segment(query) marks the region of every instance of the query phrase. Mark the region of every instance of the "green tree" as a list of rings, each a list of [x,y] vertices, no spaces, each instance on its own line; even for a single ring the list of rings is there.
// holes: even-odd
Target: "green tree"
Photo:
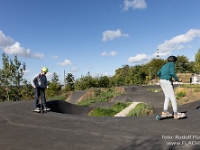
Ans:
[[[24,79],[22,83],[23,83],[21,94],[22,92],[22,98],[28,100],[29,99],[33,99],[34,95],[32,86],[30,82],[28,82],[25,78],[25,81]]]
[[[66,79],[65,78],[66,82],[66,85],[65,90],[68,91],[74,91],[74,86],[75,82],[73,74],[69,73],[68,72]]]
[[[132,74],[133,74],[132,79],[132,83],[135,84],[144,84],[146,76],[145,71],[144,73],[143,66],[141,65],[137,65],[133,67],[132,70],[133,71]]]
[[[191,70],[189,60],[186,56],[182,55],[181,56],[177,56],[176,68],[176,72],[179,73],[189,72]]]
[[[3,68],[0,70],[1,78],[1,91],[6,94],[4,94],[4,95],[8,101],[11,100],[15,100],[13,101],[20,100],[22,96],[21,93],[21,83],[24,79],[23,78],[24,73],[26,69],[26,67],[25,63],[22,64],[18,59],[17,55],[14,56],[14,60],[10,59],[4,52],[2,55]]]
[[[92,77],[92,82],[91,80],[92,87],[99,87],[99,82],[100,78],[98,76],[96,77]]]
[[[130,69],[129,65],[123,65],[122,68],[119,68],[115,70],[115,76],[114,74],[115,78],[115,84],[118,85],[124,85],[129,83],[130,81],[130,77],[128,76],[129,74],[129,69]]]
[[[47,95],[50,97],[52,97],[56,95],[58,95],[59,92],[61,88],[61,86],[59,82],[59,78],[57,74],[57,73],[54,72],[52,77],[51,82],[48,82],[49,88],[47,91]]]
[[[107,88],[109,85],[109,78],[107,76],[103,76],[99,78],[99,87]]]
[[[109,77],[109,86],[107,87],[111,87],[115,86],[115,78],[116,77],[113,76]]]
[[[143,65],[143,69],[145,73],[148,77],[146,77],[150,80],[156,78],[156,74],[157,72],[167,61],[163,59],[153,58],[155,59],[153,59],[147,63]]]

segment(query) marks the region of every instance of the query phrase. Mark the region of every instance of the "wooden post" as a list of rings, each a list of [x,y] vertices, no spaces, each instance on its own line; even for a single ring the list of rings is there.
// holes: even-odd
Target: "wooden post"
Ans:
[[[65,70],[64,71],[64,87],[66,87],[66,81]]]

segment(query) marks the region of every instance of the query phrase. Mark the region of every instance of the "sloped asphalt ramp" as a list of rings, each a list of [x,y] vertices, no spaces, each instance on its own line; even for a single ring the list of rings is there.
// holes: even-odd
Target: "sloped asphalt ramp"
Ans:
[[[52,113],[53,112],[65,114],[81,115],[86,115],[87,117],[87,114],[94,108],[92,107],[86,107],[72,104],[68,102],[59,100],[54,100],[52,101],[48,101],[47,104],[48,107],[51,108]]]
[[[68,99],[65,101],[69,101],[68,102],[73,104],[77,104],[84,95],[86,92],[86,90],[78,90],[80,91],[76,91],[72,92],[72,93]]]
[[[200,106],[200,101],[181,106],[180,109],[188,111],[187,114],[188,118],[179,120],[169,119],[160,121],[156,121],[155,116],[141,117],[86,117],[82,111],[81,115],[75,115],[54,111],[43,114],[31,112],[34,102],[32,101],[22,101],[18,102],[8,102],[0,103],[0,149],[5,150],[79,150],[77,149],[86,150],[143,150],[149,150],[200,150],[200,130],[199,126],[200,122],[200,109],[195,109]],[[49,106],[56,107],[60,101],[48,101]],[[60,104],[72,107],[69,103],[62,103]]]

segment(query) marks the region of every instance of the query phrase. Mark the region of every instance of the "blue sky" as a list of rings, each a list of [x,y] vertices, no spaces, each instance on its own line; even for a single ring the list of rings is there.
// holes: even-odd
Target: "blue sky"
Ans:
[[[81,75],[85,75],[89,72],[94,76],[106,75],[110,76],[114,75],[115,70],[126,64],[132,66],[139,64],[143,64],[155,57],[157,48],[161,58],[165,58],[171,55],[184,55],[188,57],[190,61],[194,60],[194,56],[200,47],[200,14],[199,12],[200,0],[0,0],[0,52],[8,54],[12,58],[16,53],[20,62],[25,62],[27,66],[25,77],[30,81],[35,74],[39,73],[42,67],[45,66],[49,68],[49,73],[47,74],[48,80],[51,80],[52,75],[55,71],[59,76],[60,82],[63,83],[64,70],[68,73],[72,73],[77,80]]]

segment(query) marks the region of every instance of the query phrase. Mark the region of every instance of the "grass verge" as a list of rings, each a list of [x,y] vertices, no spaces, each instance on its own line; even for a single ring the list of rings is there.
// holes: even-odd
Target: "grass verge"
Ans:
[[[121,94],[121,93],[115,91],[114,88],[108,88],[103,90],[97,89],[94,90],[95,97],[90,98],[83,100],[78,103],[78,105],[85,106],[89,106],[93,103],[100,102],[109,102],[112,98]]]
[[[111,108],[96,108],[91,111],[88,115],[89,116],[113,116],[120,112],[131,104],[130,102],[119,102],[115,103]]]
[[[47,98],[49,100],[66,100],[66,98],[65,94],[60,94],[62,95],[57,95]]]
[[[200,84],[183,84],[181,85],[177,88],[175,89],[175,93],[177,100],[178,105],[181,105],[197,101],[199,101],[200,100],[199,96],[200,98]]]
[[[151,105],[150,104],[140,103],[137,105],[136,106],[136,107],[129,112],[127,116],[127,117],[131,117],[146,116],[154,114],[153,113],[153,109]]]

